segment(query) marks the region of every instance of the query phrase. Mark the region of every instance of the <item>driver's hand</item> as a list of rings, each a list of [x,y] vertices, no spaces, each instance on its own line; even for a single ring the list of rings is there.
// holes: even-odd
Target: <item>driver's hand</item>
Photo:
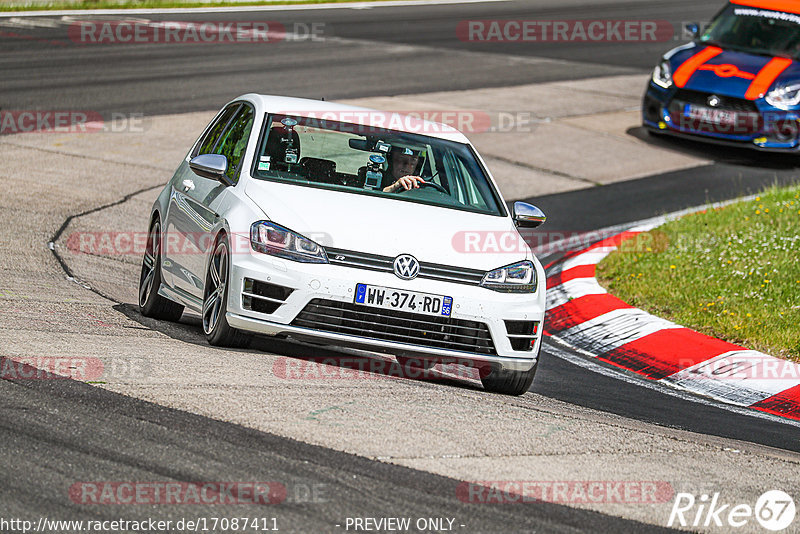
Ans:
[[[393,184],[385,189],[386,192],[396,192],[401,190],[401,189],[406,191],[420,187],[420,185],[425,183],[424,179],[418,176],[407,175],[400,178]]]

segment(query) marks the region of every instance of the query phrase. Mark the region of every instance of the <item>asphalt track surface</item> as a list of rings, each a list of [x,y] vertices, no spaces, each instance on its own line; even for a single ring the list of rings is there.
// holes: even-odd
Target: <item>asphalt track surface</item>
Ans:
[[[0,479],[0,496],[3,517],[37,517],[140,521],[155,517],[162,521],[218,517],[276,518],[280,532],[342,532],[346,517],[450,517],[459,520],[454,529],[469,532],[615,532],[668,531],[626,520],[552,504],[533,503],[479,506],[463,503],[455,498],[458,481],[318,447],[155,405],[71,381],[1,381],[0,439],[6,460]],[[155,479],[191,482],[233,480],[266,482],[279,481],[285,488],[286,500],[275,506],[263,504],[126,506],[82,505],[63,499],[69,488],[77,481],[106,480],[146,481]]]
[[[326,42],[300,41],[263,44],[238,43],[217,45],[77,44],[70,41],[65,22],[52,27],[0,27],[0,68],[2,72],[3,107],[10,109],[40,109],[57,104],[66,109],[90,109],[100,112],[163,114],[218,109],[233,96],[252,91],[332,100],[377,95],[392,95],[578,79],[648,71],[663,52],[677,42],[637,43],[504,43],[464,42],[456,36],[459,21],[491,19],[540,19],[665,20],[678,29],[686,20],[708,20],[716,8],[692,1],[655,2],[638,0],[624,2],[552,1],[541,2],[504,2],[383,8],[132,16],[151,20],[210,21],[278,21],[291,31],[296,25],[319,24]],[[84,16],[90,20],[106,20],[105,16]],[[24,33],[24,40],[8,33]]]
[[[259,88],[266,92],[333,99],[510,85],[544,81],[579,79],[647,71],[669,44],[541,44],[529,47],[512,44],[463,43],[452,37],[458,20],[490,18],[615,18],[666,19],[678,26],[685,20],[706,20],[716,8],[692,1],[642,2],[514,2],[358,10],[215,14],[214,20],[277,20],[288,24],[321,22],[336,39],[323,47],[314,42],[269,45],[181,46],[121,45],[65,46],[49,43],[67,39],[64,26],[31,28],[28,40],[0,33],[1,107],[8,109],[92,109],[97,111],[153,114],[216,109],[233,95]],[[9,459],[0,475],[0,495],[5,515],[32,516],[78,513],[86,519],[147,516],[139,509],[99,507],[91,510],[63,500],[63,486],[81,479],[147,480],[157,475],[186,481],[227,479],[290,480],[288,505],[280,507],[281,526],[290,531],[332,531],[330,518],[349,516],[456,516],[474,532],[575,531],[634,532],[658,528],[595,513],[549,504],[477,508],[437,496],[451,494],[458,481],[337,452],[151,404],[71,381],[1,381],[0,446]],[[550,215],[548,227],[564,231],[585,231],[626,223],[712,201],[752,192],[769,183],[797,181],[793,159],[704,147],[681,141],[662,140],[689,151],[698,150],[718,162],[712,166],[574,192],[531,199]],[[721,407],[693,402],[589,371],[552,355],[546,347],[532,391],[555,399],[669,427],[800,452],[797,429],[774,421],[735,414]],[[292,494],[292,488],[308,488],[323,481],[337,495],[332,501],[310,502]],[[186,508],[178,515],[221,515],[221,509]],[[153,16],[149,19],[209,20],[209,15]],[[244,515],[269,516],[272,510],[247,509]],[[166,506],[158,515],[168,519],[177,513]]]

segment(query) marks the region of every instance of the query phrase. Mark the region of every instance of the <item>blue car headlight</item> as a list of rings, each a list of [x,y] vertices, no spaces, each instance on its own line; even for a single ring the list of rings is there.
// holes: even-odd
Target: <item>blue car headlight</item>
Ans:
[[[315,242],[303,236],[277,224],[267,221],[258,221],[251,225],[250,239],[252,249],[258,252],[294,261],[305,263],[328,263],[328,258],[324,248]]]
[[[765,98],[766,102],[772,106],[783,110],[787,110],[792,107],[797,106],[800,102],[800,84],[793,84],[780,86],[769,92]]]
[[[657,85],[663,88],[670,88],[673,84],[672,73],[670,64],[668,60],[663,59],[655,68],[652,74],[652,81]]]
[[[536,291],[537,283],[537,273],[532,261],[525,260],[517,263],[496,269],[489,272],[484,276],[480,286],[496,291],[510,293],[532,293]]]

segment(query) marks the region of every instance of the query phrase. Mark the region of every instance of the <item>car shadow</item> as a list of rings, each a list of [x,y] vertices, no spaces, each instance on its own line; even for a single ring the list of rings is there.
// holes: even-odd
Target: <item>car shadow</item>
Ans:
[[[800,167],[800,155],[785,153],[764,152],[746,147],[734,147],[719,145],[698,140],[681,138],[666,134],[655,133],[642,126],[626,129],[627,134],[648,144],[660,148],[725,164],[779,170],[791,170]]]
[[[269,353],[284,358],[275,363],[272,370],[277,376],[288,380],[317,379],[324,380],[364,380],[396,379],[420,382],[432,382],[466,390],[483,391],[477,369],[442,362],[429,370],[402,366],[390,355],[351,349],[344,349],[267,336],[254,336],[252,343],[247,349],[213,347],[208,344],[202,332],[201,318],[193,313],[185,312],[178,323],[145,318],[134,305],[123,303],[112,306],[116,311],[147,328],[161,333],[175,340],[227,352]]]

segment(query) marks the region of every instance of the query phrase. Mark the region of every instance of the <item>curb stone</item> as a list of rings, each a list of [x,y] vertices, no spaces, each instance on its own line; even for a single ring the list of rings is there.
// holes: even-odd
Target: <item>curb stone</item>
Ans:
[[[732,404],[795,420],[800,420],[800,365],[704,335],[636,308],[609,294],[595,279],[596,265],[624,242],[656,227],[661,223],[652,223],[622,232],[577,251],[571,252],[546,266],[547,282],[547,312],[544,334],[608,363],[635,373],[645,378]]]

